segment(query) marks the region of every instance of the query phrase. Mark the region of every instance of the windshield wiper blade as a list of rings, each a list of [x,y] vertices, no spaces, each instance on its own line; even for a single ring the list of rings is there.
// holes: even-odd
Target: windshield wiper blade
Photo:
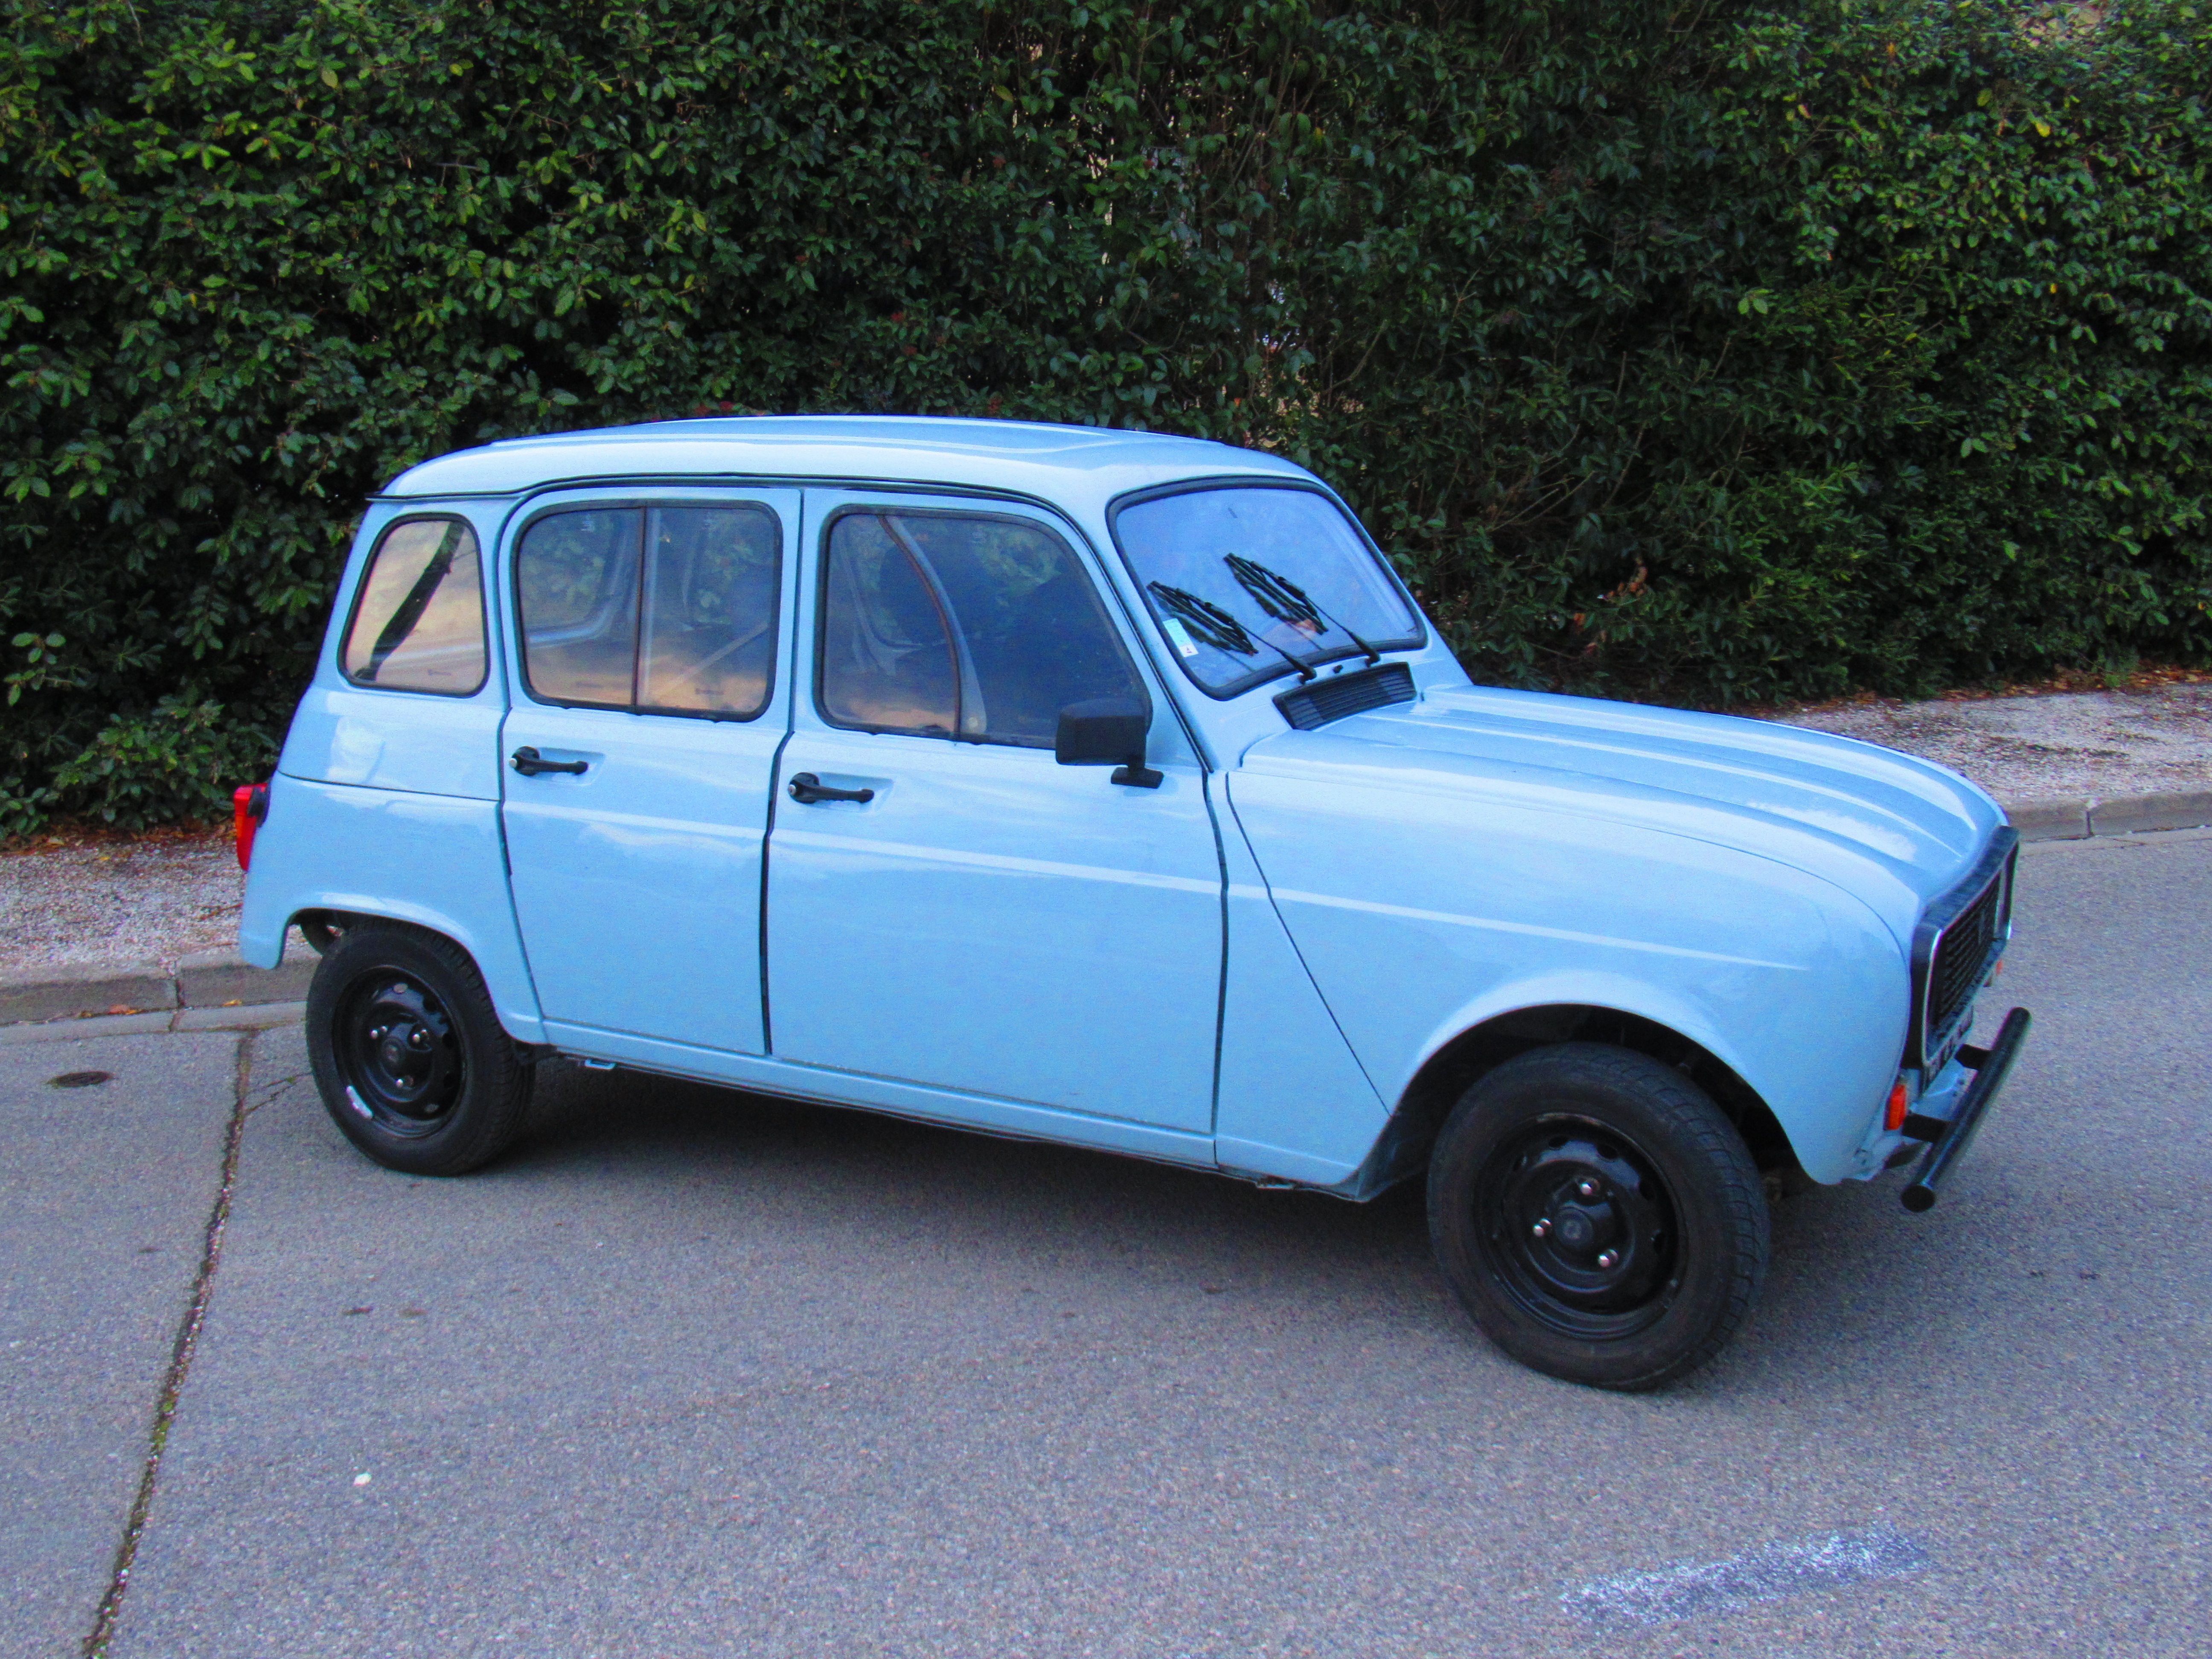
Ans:
[[[1252,559],[1230,554],[1224,562],[1240,585],[1271,617],[1292,624],[1307,623],[1325,630],[1333,626],[1345,633],[1371,665],[1380,661],[1382,654],[1347,625],[1324,611],[1304,591],[1285,577]]]
[[[1304,682],[1316,678],[1310,667],[1269,640],[1254,637],[1233,615],[1193,592],[1158,581],[1148,583],[1147,591],[1195,637],[1215,648],[1239,655],[1253,655],[1256,645],[1264,644],[1290,664]]]

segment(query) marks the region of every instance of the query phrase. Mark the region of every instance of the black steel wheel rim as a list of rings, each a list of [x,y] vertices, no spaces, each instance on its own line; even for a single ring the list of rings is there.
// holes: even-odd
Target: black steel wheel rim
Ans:
[[[1652,1158],[1619,1131],[1594,1120],[1564,1115],[1547,1117],[1501,1141],[1482,1164],[1474,1190],[1475,1233],[1485,1268],[1509,1298],[1534,1320],[1562,1334],[1589,1340],[1620,1340],[1647,1328],[1662,1316],[1680,1290],[1683,1262],[1676,1206]]]
[[[383,967],[358,975],[340,998],[335,1022],[334,1048],[349,1109],[388,1133],[413,1138],[434,1133],[445,1121],[465,1085],[465,1062],[453,1019],[437,997],[405,970]]]

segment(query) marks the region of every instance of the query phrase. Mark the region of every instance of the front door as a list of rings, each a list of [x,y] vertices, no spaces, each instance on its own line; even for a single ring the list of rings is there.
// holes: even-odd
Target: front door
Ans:
[[[760,944],[762,860],[775,753],[787,729],[781,623],[799,506],[798,491],[684,491],[649,496],[574,496],[538,509],[520,526],[508,560],[516,617],[515,694],[502,732],[503,813],[515,910],[544,1019],[559,1026],[626,1033],[741,1053],[764,1052]]]
[[[808,525],[819,576],[806,582],[800,620],[815,656],[779,773],[767,886],[769,1035],[776,1058],[1198,1133],[1210,1133],[1223,944],[1222,871],[1200,769],[1164,697],[1133,655],[1069,533],[1044,515],[996,504],[808,491]],[[1056,765],[1052,740],[1062,707],[1109,696],[1150,705],[1157,788],[1114,782],[1108,769]]]

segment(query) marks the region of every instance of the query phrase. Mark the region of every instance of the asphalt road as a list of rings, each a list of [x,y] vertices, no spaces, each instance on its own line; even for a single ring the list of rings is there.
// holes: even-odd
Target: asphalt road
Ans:
[[[226,1125],[243,1109],[234,1207],[108,1650],[116,1656],[932,1656],[2185,1654],[2212,1653],[2212,1286],[2206,1077],[2212,1057],[2212,835],[2033,848],[2004,994],[2039,1019],[2011,1089],[1936,1211],[1908,1217],[1887,1181],[1790,1198],[1776,1212],[1776,1269],[1752,1325],[1719,1364],[1666,1395],[1612,1397],[1534,1376],[1487,1348],[1433,1277],[1414,1194],[1358,1207],[1098,1156],[1012,1144],[633,1076],[550,1068],[532,1136],[495,1170],[447,1183],[380,1172],[347,1148],[314,1102],[296,1031],[0,1048],[0,1149],[5,1159],[0,1653],[76,1654],[109,1586],[218,1187]],[[93,1068],[113,1081],[64,1091],[49,1076]]]

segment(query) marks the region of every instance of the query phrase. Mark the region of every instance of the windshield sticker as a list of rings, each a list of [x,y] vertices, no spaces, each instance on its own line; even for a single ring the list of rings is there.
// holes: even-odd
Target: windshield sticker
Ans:
[[[1196,655],[1199,647],[1181,620],[1174,616],[1164,619],[1164,628],[1172,643],[1182,657],[1189,658]]]

